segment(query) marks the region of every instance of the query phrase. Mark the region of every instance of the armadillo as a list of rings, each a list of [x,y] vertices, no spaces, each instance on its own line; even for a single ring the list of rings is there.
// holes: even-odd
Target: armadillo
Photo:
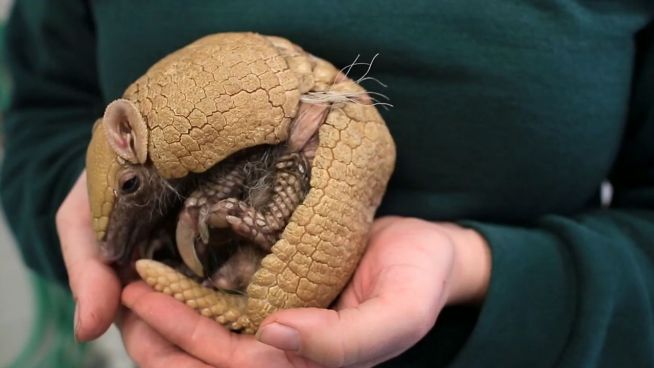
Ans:
[[[395,146],[386,124],[364,89],[328,62],[310,54],[284,38],[250,33],[223,33],[206,36],[162,58],[126,89],[122,97],[107,106],[104,116],[96,122],[87,153],[87,181],[94,228],[105,259],[125,268],[137,257],[134,266],[139,276],[155,289],[172,296],[232,330],[253,334],[265,317],[279,309],[303,307],[328,307],[344,288],[364,252],[369,230],[395,164]],[[257,247],[259,256],[247,261],[254,264],[241,293],[232,293],[202,282],[197,277],[208,275],[201,246],[208,244],[209,231],[227,228]],[[260,197],[255,204],[233,194],[242,192],[238,175],[230,174],[229,163],[259,147],[273,147],[286,159],[273,159],[273,166],[295,156],[288,172],[279,164],[272,191]],[[185,270],[151,259],[153,250],[171,244]],[[198,192],[215,197],[210,207],[198,205]],[[216,197],[216,188],[226,193]],[[209,178],[224,177],[208,184]],[[229,212],[240,205],[240,213]]]

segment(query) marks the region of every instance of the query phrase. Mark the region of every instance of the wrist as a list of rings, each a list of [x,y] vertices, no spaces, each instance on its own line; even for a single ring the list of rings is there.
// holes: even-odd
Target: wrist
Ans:
[[[485,298],[490,280],[491,270],[491,255],[490,248],[486,240],[476,231],[453,224],[442,224],[444,230],[452,242],[454,247],[454,262],[451,274],[451,284],[447,299],[446,304],[450,305],[455,304],[480,304]]]

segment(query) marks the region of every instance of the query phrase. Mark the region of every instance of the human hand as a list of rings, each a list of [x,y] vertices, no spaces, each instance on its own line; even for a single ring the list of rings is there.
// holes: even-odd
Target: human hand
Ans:
[[[95,233],[92,228],[91,216],[86,183],[86,172],[84,171],[80,176],[58,210],[56,217],[56,225],[60,240],[62,252],[69,278],[70,287],[76,303],[75,318],[75,336],[78,341],[89,341],[99,336],[106,331],[113,321],[120,305],[121,284],[114,270],[101,259]]]
[[[353,278],[332,310],[313,308],[295,309],[279,311],[263,321],[256,337],[231,333],[213,321],[201,316],[173,298],[153,291],[142,282],[128,285],[122,295],[123,302],[136,316],[132,321],[140,335],[157,334],[156,344],[136,333],[124,336],[127,349],[135,360],[145,367],[167,366],[171,364],[154,351],[162,351],[173,359],[186,359],[198,366],[241,367],[258,367],[264,364],[271,367],[369,367],[391,358],[406,350],[422,338],[432,328],[441,309],[447,303],[475,302],[483,299],[490,274],[490,255],[487,244],[476,232],[450,224],[437,224],[415,219],[388,217],[375,221],[367,250]]]

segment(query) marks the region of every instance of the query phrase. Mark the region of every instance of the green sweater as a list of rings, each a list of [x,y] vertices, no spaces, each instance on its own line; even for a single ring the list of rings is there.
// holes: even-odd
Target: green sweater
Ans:
[[[654,26],[648,26],[654,10],[646,1],[426,0],[406,1],[233,1],[19,0],[8,26],[9,61],[15,89],[5,123],[6,159],[2,168],[2,200],[28,266],[65,281],[54,225],[54,213],[83,166],[83,157],[93,121],[102,114],[103,107],[160,57],[205,34],[227,31],[253,31],[287,37],[311,52],[344,67],[359,54],[364,62],[380,52],[371,74],[390,86],[385,89],[371,82],[366,86],[388,95],[395,107],[382,112],[398,145],[397,168],[380,212],[443,221],[456,221],[479,230],[490,244],[493,258],[491,285],[482,307],[450,307],[445,310],[426,339],[387,366],[520,367],[654,367]],[[613,201],[609,207],[600,204],[599,187],[606,178],[614,185]]]

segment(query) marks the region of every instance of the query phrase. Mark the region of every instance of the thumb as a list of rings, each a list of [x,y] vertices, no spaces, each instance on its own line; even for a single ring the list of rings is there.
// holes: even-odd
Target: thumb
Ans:
[[[328,367],[357,366],[371,366],[394,357],[414,344],[431,328],[433,323],[426,322],[420,315],[425,317],[425,311],[408,311],[378,296],[355,307],[342,309],[337,311],[324,309],[312,308],[283,310],[272,315],[263,322],[255,337],[261,342],[283,350],[292,352]]]
[[[87,341],[95,338],[102,334],[111,324],[118,310],[120,299],[120,283],[112,268],[103,263],[98,254],[98,247],[91,223],[91,217],[86,188],[85,174],[83,173],[75,184],[61,206],[57,214],[56,221],[63,256],[68,273],[71,290],[75,298],[76,305],[74,333],[77,340],[82,341]]]

